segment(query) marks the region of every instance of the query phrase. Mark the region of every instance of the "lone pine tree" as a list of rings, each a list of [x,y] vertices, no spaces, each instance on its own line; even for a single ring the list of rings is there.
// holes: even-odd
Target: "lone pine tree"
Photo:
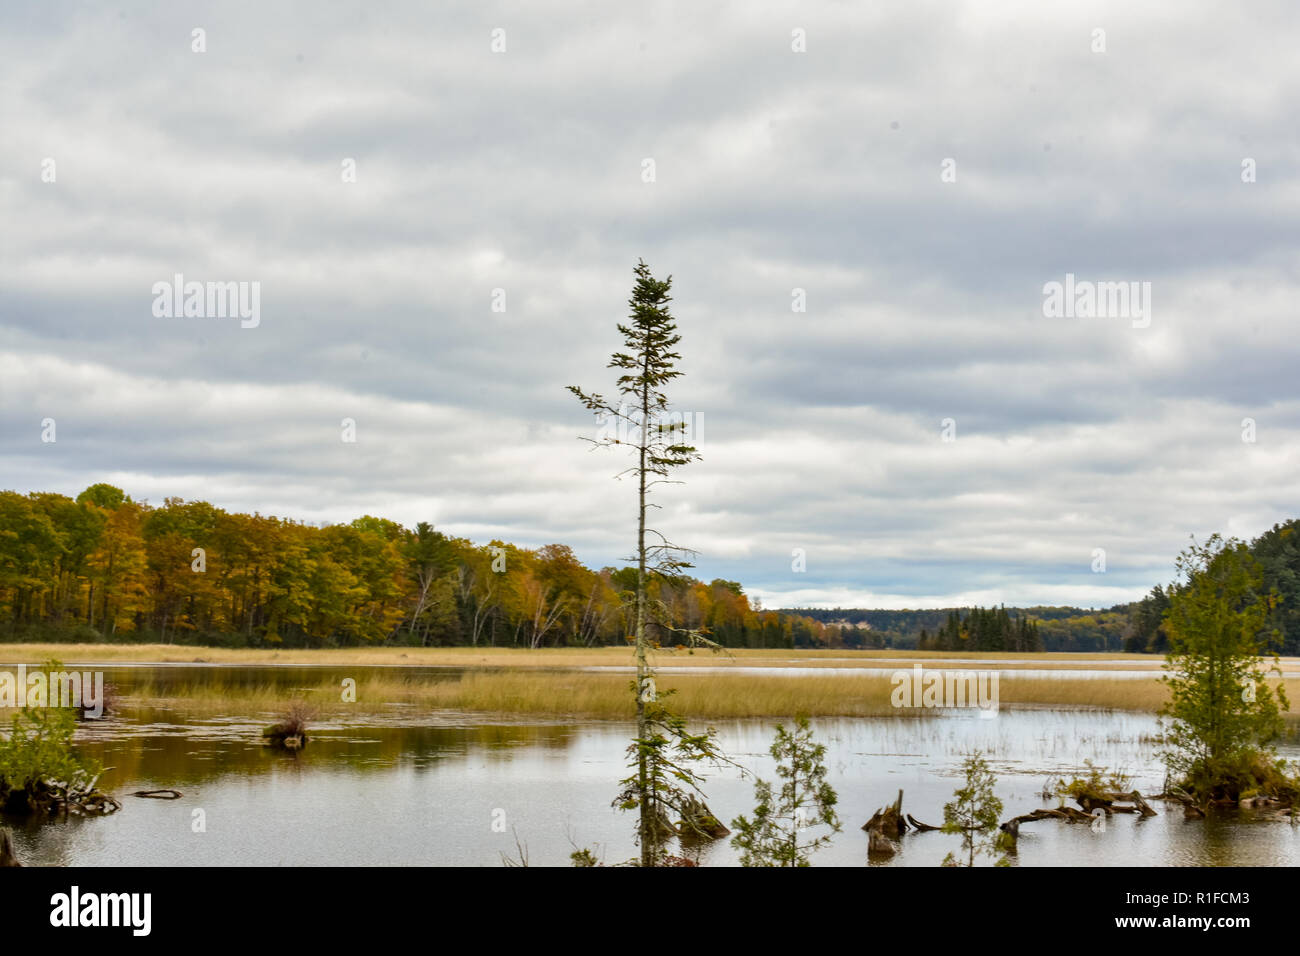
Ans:
[[[629,749],[635,768],[614,803],[622,808],[639,810],[638,838],[641,866],[654,866],[664,861],[666,840],[676,833],[667,811],[682,811],[702,780],[690,767],[698,760],[720,760],[711,730],[698,736],[687,733],[685,721],[667,709],[657,692],[648,652],[660,643],[651,636],[684,635],[688,643],[714,645],[698,632],[674,628],[663,606],[650,601],[648,584],[653,575],[672,580],[692,565],[683,559],[692,552],[672,544],[664,535],[646,525],[652,488],[670,480],[673,471],[699,458],[696,448],[686,443],[686,423],[672,416],[664,387],[682,374],[674,365],[682,357],[673,349],[681,340],[668,307],[672,278],[656,280],[644,260],[638,262],[630,304],[629,322],[616,326],[624,338],[624,351],[615,352],[607,366],[623,371],[615,384],[621,397],[617,402],[571,385],[567,389],[603,420],[601,437],[589,440],[600,447],[625,446],[635,455],[635,464],[618,475],[635,475],[638,495],[635,591],[630,596],[637,677],[632,688],[636,703],[637,735]]]

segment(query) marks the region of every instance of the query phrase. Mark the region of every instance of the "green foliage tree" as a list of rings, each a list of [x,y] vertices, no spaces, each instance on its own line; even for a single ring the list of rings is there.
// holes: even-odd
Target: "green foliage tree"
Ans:
[[[833,833],[842,830],[836,811],[837,793],[826,781],[825,745],[814,743],[807,716],[798,716],[792,733],[779,723],[770,752],[777,762],[777,773],[783,780],[779,793],[774,795],[771,783],[759,779],[755,784],[756,805],[753,821],[742,815],[731,822],[735,833],[730,842],[741,851],[742,866],[808,866],[810,854],[830,842],[830,834],[822,834],[801,842],[801,831],[810,826],[828,825]]]
[[[963,858],[948,854],[943,862],[944,866],[974,866],[976,857],[982,854],[997,857],[996,866],[1011,865],[1005,853],[1011,848],[1011,837],[999,829],[999,820],[1004,806],[994,793],[995,777],[982,754],[975,752],[963,761],[964,785],[954,793],[954,800],[944,805],[944,823],[940,829],[944,832],[958,834],[962,837]]]
[[[71,805],[88,812],[107,812],[118,805],[95,789],[102,770],[95,762],[78,756],[73,745],[76,722],[76,709],[58,706],[23,707],[11,716],[7,737],[0,738],[0,812],[23,815],[65,809]],[[63,664],[56,660],[48,660],[41,667],[47,675],[62,672]]]
[[[1169,640],[1165,681],[1170,691],[1169,701],[1160,713],[1170,721],[1164,758],[1170,772],[1193,796],[1237,798],[1242,790],[1257,787],[1273,753],[1270,744],[1283,730],[1282,712],[1290,707],[1282,682],[1272,689],[1265,681],[1269,672],[1281,673],[1276,656],[1267,670],[1260,657],[1268,637],[1265,632],[1275,601],[1263,591],[1263,572],[1243,542],[1214,535],[1199,546],[1194,540],[1175,562],[1181,580],[1170,588],[1165,622]]]
[[[615,384],[622,399],[616,403],[576,386],[567,387],[585,406],[603,419],[606,433],[592,442],[599,447],[630,446],[637,462],[623,473],[635,476],[638,496],[635,588],[632,595],[635,660],[636,737],[630,749],[636,768],[615,803],[639,811],[638,837],[641,866],[657,866],[665,856],[664,841],[671,832],[662,825],[670,805],[661,784],[671,775],[690,788],[697,781],[681,767],[712,752],[711,736],[692,738],[685,733],[685,724],[658,702],[649,657],[654,629],[664,636],[678,632],[663,612],[664,606],[650,598],[650,576],[675,581],[689,564],[683,557],[690,552],[671,543],[663,534],[646,526],[651,488],[669,480],[673,470],[699,459],[696,448],[684,442],[685,423],[671,418],[664,387],[682,374],[674,365],[682,357],[673,349],[681,339],[669,309],[671,278],[656,280],[643,259],[635,269],[635,283],[629,302],[630,324],[618,323],[626,351],[614,353],[607,367],[623,371]],[[686,632],[691,643],[705,642],[697,629]],[[678,755],[675,763],[666,756],[670,751]]]
[[[76,726],[74,712],[61,708],[23,708],[12,716],[7,738],[0,741],[0,796],[16,791],[26,791],[48,780],[64,781],[94,776],[97,770],[79,760],[74,753],[71,742]]]
[[[1265,586],[1271,593],[1276,591],[1277,599],[1271,621],[1277,633],[1269,636],[1273,639],[1273,648],[1285,655],[1300,655],[1300,532],[1300,519],[1292,519],[1284,523],[1276,525],[1252,542],[1251,551],[1262,566]]]

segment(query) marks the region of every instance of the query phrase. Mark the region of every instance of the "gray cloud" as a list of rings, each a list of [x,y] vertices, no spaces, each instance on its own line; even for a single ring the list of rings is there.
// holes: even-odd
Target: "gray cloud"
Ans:
[[[514,5],[192,4],[142,12],[57,3],[0,12],[0,222],[0,459],[11,488],[69,492],[108,479],[137,497],[203,497],[223,507],[329,521],[375,512],[481,539],[571,543],[589,564],[620,562],[630,548],[631,486],[609,480],[624,464],[575,440],[596,427],[562,386],[612,391],[609,360],[638,256],[673,278],[685,374],[672,393],[677,407],[704,416],[703,459],[663,493],[660,521],[675,539],[699,549],[698,573],[742,580],[768,604],[1118,603],[1167,578],[1189,532],[1252,535],[1295,513],[1300,351],[1295,335],[1300,145],[1290,111],[1300,89],[1294,21],[1280,2],[1240,11],[1225,4],[907,5],[881,10],[834,3],[615,9],[589,2],[537,10]],[[173,276],[262,283],[262,321],[154,318],[150,287]],[[1044,318],[1042,286],[1070,272],[1085,280],[1151,282],[1152,320]],[[42,418],[57,418],[58,444],[39,442]],[[343,417],[358,421],[356,445],[338,441]],[[194,27],[207,29],[207,53],[189,51]],[[792,548],[807,550],[807,573],[790,571]],[[790,52],[793,28],[807,30],[807,53]],[[1093,549],[1107,549],[1107,573],[1091,573]],[[495,27],[506,29],[507,53],[489,51]],[[1244,417],[1257,420],[1257,442],[1241,442]],[[1093,28],[1106,29],[1107,52],[1091,52]],[[807,312],[791,312],[792,289],[806,290]],[[942,419],[956,420],[956,442],[940,440]],[[1240,181],[1245,158],[1257,163],[1258,182]],[[357,182],[341,182],[343,160],[356,160]],[[644,158],[655,159],[657,181],[641,182]],[[41,181],[44,159],[57,162],[57,182]],[[956,183],[939,179],[946,158],[956,160]]]

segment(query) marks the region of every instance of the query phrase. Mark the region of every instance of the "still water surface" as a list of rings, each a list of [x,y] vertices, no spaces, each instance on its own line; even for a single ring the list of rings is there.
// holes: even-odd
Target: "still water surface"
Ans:
[[[530,865],[566,865],[573,846],[597,846],[597,855],[611,864],[633,856],[633,816],[611,808],[633,727],[622,722],[505,721],[454,712],[396,708],[390,713],[316,724],[308,748],[296,755],[267,749],[259,739],[267,719],[205,717],[127,706],[121,714],[79,731],[81,747],[112,769],[103,780],[124,804],[112,817],[15,828],[18,853],[31,864],[178,866],[265,865],[423,865],[500,866],[502,853],[516,855],[515,836],[526,846]],[[965,712],[902,717],[815,720],[814,732],[827,746],[828,778],[839,794],[843,831],[813,858],[816,865],[866,865],[865,820],[903,788],[905,810],[926,823],[942,824],[942,807],[959,785],[961,758],[976,748],[988,754],[1007,817],[1057,802],[1040,797],[1048,775],[1074,774],[1087,760],[1126,771],[1145,794],[1161,790],[1156,718],[1144,714],[1060,709],[1005,709],[990,720]],[[1295,865],[1300,863],[1300,829],[1236,810],[1205,821],[1184,821],[1179,807],[1156,802],[1159,817],[1113,816],[1104,832],[1048,820],[1023,826],[1017,861],[1020,866],[1190,865]],[[767,780],[773,780],[770,720],[717,722],[723,750]],[[184,673],[184,680],[308,682],[294,667],[149,668],[152,681]],[[753,809],[752,782],[733,769],[710,771],[706,790],[710,806],[724,822]],[[935,866],[958,845],[954,837],[931,832],[906,836],[902,851],[887,866]],[[701,850],[704,865],[736,865],[736,853],[724,838]],[[160,801],[125,796],[133,790],[180,788],[182,800]],[[131,680],[125,669],[108,668],[111,680],[129,697]],[[1300,748],[1293,737],[1280,748],[1285,756],[1300,759]],[[194,832],[200,816],[207,830]]]

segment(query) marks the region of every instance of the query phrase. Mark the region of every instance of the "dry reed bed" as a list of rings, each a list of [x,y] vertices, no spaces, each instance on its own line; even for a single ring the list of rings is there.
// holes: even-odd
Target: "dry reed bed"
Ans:
[[[386,674],[358,679],[356,703],[342,703],[336,682],[300,686],[296,692],[321,708],[322,716],[379,712],[405,706],[527,716],[629,719],[634,713],[629,680],[623,675],[500,669],[470,672],[440,680]],[[926,712],[921,708],[895,708],[890,700],[895,685],[885,676],[769,677],[758,675],[674,675],[659,681],[660,690],[672,689],[675,708],[695,719],[809,716],[916,716]],[[1024,678],[1009,674],[999,679],[999,707],[1057,706],[1155,712],[1167,698],[1167,690],[1158,680],[1089,678],[1080,679]],[[138,686],[128,695],[132,702],[167,705],[194,712],[267,712],[284,705],[286,689],[267,684],[219,687],[195,682],[187,685]],[[1290,699],[1300,701],[1300,680],[1286,681]]]
[[[162,705],[197,713],[262,713],[280,710],[290,697],[303,697],[321,708],[321,716],[379,712],[396,708],[445,709],[536,717],[629,718],[634,714],[629,674],[573,671],[562,668],[629,663],[628,649],[387,648],[277,651],[220,649],[166,645],[14,645],[0,645],[0,660],[38,662],[55,655],[66,663],[130,661],[241,664],[405,665],[438,664],[475,669],[441,675],[425,671],[369,670],[357,673],[356,703],[343,703],[337,676],[304,672],[291,689],[273,682],[243,682],[225,677],[163,682],[145,678],[122,689],[127,704]],[[896,708],[890,703],[894,685],[888,676],[840,672],[794,676],[725,673],[660,675],[660,689],[675,689],[675,707],[694,719],[809,716],[912,716],[925,712],[920,708]],[[1070,669],[1061,667],[1062,677],[1021,676],[1011,667],[999,673],[999,705],[1004,708],[1018,705],[1080,707],[1155,712],[1168,697],[1157,666],[1149,678],[1069,677]],[[785,664],[796,658],[801,665],[844,666],[834,657],[879,666],[899,657],[923,657],[948,671],[998,668],[1000,655],[981,656],[979,665],[954,660],[962,656],[937,653],[761,650],[738,650],[730,660],[738,665]],[[1133,657],[1115,654],[1049,655],[1029,666],[1051,670],[1054,663],[1113,660],[1138,663]],[[726,664],[729,658],[699,651],[694,655],[659,652],[659,665]],[[1300,679],[1287,677],[1289,698],[1300,703]]]

